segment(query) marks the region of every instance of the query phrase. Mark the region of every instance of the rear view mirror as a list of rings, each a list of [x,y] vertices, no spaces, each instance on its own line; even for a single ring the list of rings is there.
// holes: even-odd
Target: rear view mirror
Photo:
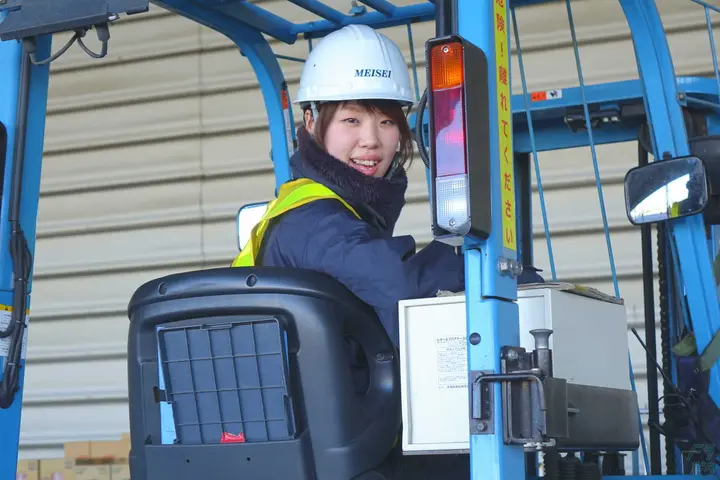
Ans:
[[[236,221],[238,249],[242,250],[249,240],[252,229],[256,226],[266,211],[268,203],[265,202],[246,205],[240,208],[238,212]]]
[[[698,157],[684,157],[674,159],[664,160],[631,169],[626,175],[624,184],[625,192],[626,211],[629,221],[635,225],[664,221],[701,213],[707,204],[709,198],[708,183],[703,162]]]

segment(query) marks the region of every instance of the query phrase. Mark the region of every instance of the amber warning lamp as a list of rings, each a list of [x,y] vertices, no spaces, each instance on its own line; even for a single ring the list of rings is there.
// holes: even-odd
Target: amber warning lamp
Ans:
[[[487,61],[484,52],[461,37],[454,35],[432,39],[426,43],[428,97],[430,125],[430,155],[432,186],[433,236],[437,239],[453,245],[461,245],[466,234],[481,240],[487,238],[491,231],[490,117]]]

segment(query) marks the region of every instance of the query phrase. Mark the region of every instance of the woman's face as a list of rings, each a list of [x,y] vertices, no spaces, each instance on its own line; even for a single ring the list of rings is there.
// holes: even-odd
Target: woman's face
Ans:
[[[328,153],[358,171],[366,175],[376,177],[383,177],[388,170],[397,151],[401,137],[399,128],[390,118],[378,111],[371,111],[355,104],[345,104],[337,109],[327,128],[324,138],[325,147]],[[315,126],[311,114],[307,111],[306,118],[309,130],[313,131]]]

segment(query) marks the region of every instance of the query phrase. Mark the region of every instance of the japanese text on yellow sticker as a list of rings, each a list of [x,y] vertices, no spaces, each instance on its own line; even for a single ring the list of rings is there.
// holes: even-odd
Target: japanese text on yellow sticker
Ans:
[[[511,102],[509,66],[509,59],[506,0],[494,0],[494,13],[493,17],[495,36],[496,78],[497,89],[498,121],[501,186],[502,214],[502,226],[503,244],[505,248],[516,251],[516,243],[515,196],[514,187],[514,164],[512,135]]]

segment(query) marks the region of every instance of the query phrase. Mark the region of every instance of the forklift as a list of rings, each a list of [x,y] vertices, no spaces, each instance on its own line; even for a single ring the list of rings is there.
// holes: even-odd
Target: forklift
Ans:
[[[400,6],[389,0],[358,0],[346,14],[317,0],[287,0],[324,19],[297,24],[246,0],[158,0],[151,3],[226,35],[253,66],[266,106],[276,190],[291,179],[289,159],[297,145],[286,80],[268,38],[288,44],[321,38],[348,24],[363,24],[378,29],[435,21],[435,37],[426,40],[427,86],[411,116],[417,147],[427,173],[433,237],[463,250],[466,290],[400,302],[401,345],[393,345],[371,309],[333,279],[317,272],[252,266],[200,270],[171,275],[140,284],[128,304],[128,375],[131,477],[135,480],[179,479],[390,480],[376,469],[399,444],[403,456],[460,456],[473,480],[508,480],[662,476],[659,434],[666,437],[666,474],[690,478],[716,475],[720,394],[720,303],[717,296],[720,211],[720,80],[709,15],[720,10],[703,0],[679,0],[706,10],[715,78],[677,77],[655,0],[618,0],[630,27],[640,77],[635,80],[585,86],[570,1],[565,0],[581,86],[552,92],[528,92],[514,10],[548,0],[420,0]],[[149,0],[0,0],[0,158],[4,159],[0,219],[0,308],[12,312],[6,325],[0,324],[0,480],[14,479],[18,455],[25,358],[50,63],[75,44],[98,60],[107,54],[112,24],[121,16],[147,13]],[[617,281],[595,145],[638,141],[638,165],[625,176],[625,202],[628,221],[642,229],[645,287],[653,288],[649,225],[657,224],[663,357],[654,358],[654,319],[647,324],[645,341],[653,382],[663,376],[665,424],[652,424],[649,455],[628,350],[627,321]],[[582,146],[591,148],[615,295],[560,282],[555,273],[537,153]],[[531,165],[535,167],[553,280],[518,288],[517,276],[532,266]],[[355,391],[344,346],[350,336],[361,346],[370,384],[364,392]],[[238,247],[242,250],[268,205],[264,202],[238,209]],[[453,320],[442,338],[442,356],[425,348],[440,341],[423,327],[438,309]],[[578,356],[572,333],[582,327],[603,336],[595,354]],[[431,384],[451,354],[460,359],[449,388]],[[89,50],[82,40],[92,29],[103,46],[100,53]],[[514,36],[521,71],[510,72],[511,32]],[[52,48],[53,34],[75,32],[68,45]],[[462,121],[439,124],[451,106]],[[511,93],[511,73],[521,77],[522,93]],[[533,306],[539,301],[557,306],[540,315]],[[457,99],[452,105],[438,100],[452,88]],[[632,473],[628,476],[623,457],[632,453]],[[437,73],[452,82],[432,82]],[[640,475],[639,450],[645,462]],[[451,180],[457,188],[442,188]]]

